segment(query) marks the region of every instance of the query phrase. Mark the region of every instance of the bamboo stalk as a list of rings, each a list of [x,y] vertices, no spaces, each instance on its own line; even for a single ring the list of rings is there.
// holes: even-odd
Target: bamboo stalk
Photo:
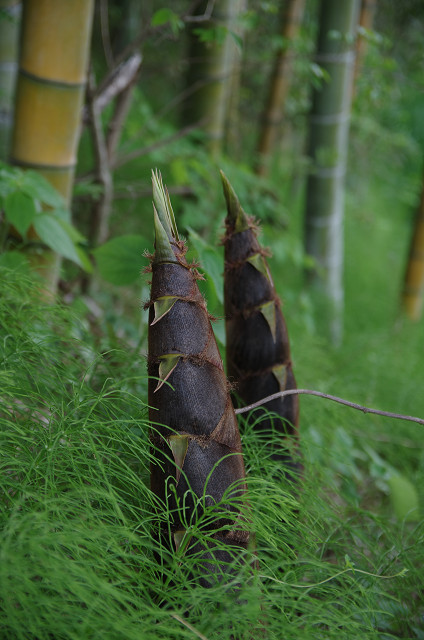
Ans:
[[[15,91],[16,79],[18,68],[18,50],[20,26],[22,9],[22,2],[19,0],[0,0],[0,159],[5,160],[8,158],[13,120],[13,107]]]
[[[250,536],[245,524],[241,525],[243,495],[246,489],[244,465],[237,421],[228,391],[226,379],[204,300],[197,285],[199,275],[194,265],[188,264],[185,257],[186,247],[179,239],[169,197],[158,173],[153,176],[155,215],[155,253],[151,260],[152,282],[149,309],[149,354],[148,359],[150,420],[152,425],[151,438],[155,462],[151,465],[151,488],[164,504],[168,503],[171,520],[160,526],[160,539],[165,546],[178,552],[187,544],[186,553],[199,553],[204,575],[199,582],[204,586],[210,585],[213,575],[225,574],[233,558],[227,546],[233,547],[235,555],[242,555],[248,548]],[[191,532],[198,526],[210,536],[210,543],[203,545],[191,539]],[[221,501],[220,514],[202,525],[206,509]]]
[[[253,403],[272,394],[296,388],[291,359],[288,334],[280,303],[265,256],[266,252],[261,247],[257,238],[258,229],[252,218],[246,215],[235,193],[225,175],[221,172],[227,207],[226,230],[224,241],[225,255],[224,300],[226,323],[226,337],[227,371],[230,382],[236,384],[236,393],[243,405]],[[266,405],[262,405],[247,418],[257,430],[271,438],[274,433],[280,435],[278,447],[274,445],[273,459],[292,468],[299,468],[287,450],[287,435],[298,437],[299,417],[299,406],[297,394],[286,398],[276,397]]]
[[[12,162],[20,166],[35,169],[50,181],[63,196],[66,203],[70,203],[80,128],[81,112],[85,88],[94,0],[69,0],[60,3],[55,0],[25,0],[22,21],[22,39],[15,109],[15,123],[13,132],[11,156]],[[56,256],[51,257],[48,278],[53,289],[57,281],[60,262]]]
[[[354,61],[353,45],[359,10],[359,0],[322,0],[317,48],[315,60],[324,70],[328,78],[313,94],[312,108],[309,120],[309,138],[308,155],[311,161],[311,167],[308,179],[305,209],[305,251],[315,259],[317,267],[308,271],[310,283],[314,285],[323,301],[322,315],[330,338],[336,345],[342,340],[343,286],[343,252],[344,180],[346,171],[348,140]]]
[[[411,240],[409,255],[405,276],[402,297],[403,306],[409,318],[414,321],[418,321],[421,317],[424,297],[424,188],[423,186],[419,205],[417,209],[413,233]]]
[[[377,0],[361,0],[361,7],[359,19],[359,25],[362,31],[370,31],[373,26],[374,18],[377,8]],[[358,79],[362,69],[367,47],[367,40],[361,32],[359,32],[356,41],[356,55],[354,73],[354,83],[353,90],[355,93]]]
[[[225,124],[228,112],[231,82],[235,60],[235,48],[231,35],[227,32],[222,41],[218,39],[203,43],[192,29],[190,33],[189,50],[189,64],[186,83],[187,87],[187,97],[183,105],[183,122],[185,126],[201,121],[205,122],[202,127],[206,138],[206,145],[212,156],[216,156],[221,152],[224,140]],[[213,11],[210,19],[202,24],[202,28],[211,30],[225,28],[229,30],[235,30],[235,22],[242,5],[238,0],[217,0],[214,4]],[[203,14],[208,3],[202,2],[198,8],[199,14]]]
[[[305,0],[290,0],[284,3],[281,20],[281,35],[284,42],[277,52],[270,81],[267,99],[262,119],[257,151],[256,174],[264,176],[268,174],[270,157],[278,139],[284,117],[284,104],[291,84],[293,69],[293,55],[292,48],[300,28],[305,6]]]

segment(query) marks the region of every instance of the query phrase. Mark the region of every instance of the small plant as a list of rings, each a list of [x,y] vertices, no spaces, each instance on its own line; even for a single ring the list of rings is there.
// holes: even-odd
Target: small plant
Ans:
[[[203,568],[204,577],[200,579],[201,584],[209,585],[213,574],[226,574],[230,563],[248,548],[250,536],[242,512],[243,496],[245,492],[245,473],[239,431],[222,363],[204,300],[196,282],[202,278],[195,265],[186,262],[186,245],[179,237],[169,196],[162,183],[161,176],[157,172],[153,177],[155,252],[151,259],[152,282],[149,309],[148,369],[149,373],[149,399],[152,447],[155,460],[151,468],[151,487],[170,518],[162,518],[159,537],[165,548],[180,554],[199,554],[199,563]]]
[[[25,256],[19,251],[23,248],[37,251],[42,244],[87,270],[91,271],[91,264],[83,247],[85,239],[71,223],[71,215],[62,196],[45,178],[35,171],[24,170],[0,162],[0,264],[13,267],[19,266],[26,262]]]
[[[246,215],[231,185],[221,171],[227,207],[226,232],[224,240],[225,254],[224,298],[226,322],[227,350],[227,370],[230,381],[236,383],[237,394],[245,404],[253,403],[277,392],[297,388],[292,368],[288,335],[280,304],[266,259],[266,253],[257,240],[258,229],[252,218]],[[292,455],[287,455],[287,441],[286,434],[297,435],[299,409],[297,395],[282,398],[278,398],[255,410],[249,417],[266,438],[271,438],[273,432],[279,432],[281,436],[278,448],[272,454],[274,460],[293,463]]]

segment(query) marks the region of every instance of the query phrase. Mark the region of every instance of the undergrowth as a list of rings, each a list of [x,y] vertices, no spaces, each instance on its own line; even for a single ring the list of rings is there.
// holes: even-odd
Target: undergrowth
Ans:
[[[3,270],[1,275],[0,322],[1,340],[0,471],[0,637],[7,639],[92,639],[255,638],[361,638],[422,637],[424,526],[419,521],[396,521],[391,513],[349,498],[348,485],[359,481],[345,470],[354,465],[367,481],[364,459],[346,458],[343,472],[339,452],[326,450],[328,412],[317,412],[315,430],[322,433],[321,443],[306,429],[302,449],[304,477],[290,484],[272,462],[270,443],[262,441],[252,426],[241,421],[248,482],[248,505],[252,529],[256,535],[257,569],[250,563],[236,566],[231,584],[215,583],[208,590],[195,585],[199,570],[195,556],[169,555],[155,536],[157,517],[167,518],[166,510],[158,517],[156,499],[149,489],[150,448],[148,436],[145,365],[141,348],[99,352],[84,321],[59,305],[44,304],[35,284],[16,273]],[[218,503],[206,517],[220,513]],[[201,540],[201,526],[191,532]]]

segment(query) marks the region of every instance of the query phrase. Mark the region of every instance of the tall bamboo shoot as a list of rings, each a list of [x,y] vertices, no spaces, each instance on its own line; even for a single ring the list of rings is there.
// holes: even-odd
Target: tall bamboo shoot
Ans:
[[[222,543],[234,547],[236,554],[248,549],[249,533],[241,524],[242,498],[245,491],[245,473],[239,431],[221,360],[204,300],[196,282],[200,277],[194,265],[189,264],[185,258],[186,246],[179,238],[169,197],[162,184],[160,176],[156,173],[153,177],[155,234],[155,251],[151,263],[152,275],[151,296],[149,305],[149,354],[148,358],[150,419],[152,426],[151,438],[155,460],[151,468],[151,487],[158,497],[169,506],[171,517],[169,524],[171,541],[168,534],[168,524],[162,528],[160,536],[165,545],[178,550],[182,540],[189,544],[187,553],[200,553],[205,575],[200,581],[204,586],[210,584],[212,574],[224,574],[232,558],[228,548],[222,549]],[[206,509],[221,501],[220,515],[204,524],[212,542],[205,546],[197,542],[189,543],[191,529],[201,522]]]

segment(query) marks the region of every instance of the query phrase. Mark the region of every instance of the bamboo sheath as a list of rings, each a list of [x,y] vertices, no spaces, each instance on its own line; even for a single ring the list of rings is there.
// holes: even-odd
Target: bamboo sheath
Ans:
[[[250,536],[241,518],[243,495],[245,491],[245,473],[238,425],[227,386],[227,382],[204,300],[197,285],[198,274],[194,266],[187,263],[185,256],[186,248],[178,238],[169,197],[162,184],[158,173],[154,177],[155,226],[155,252],[151,264],[152,273],[151,296],[149,304],[149,345],[148,368],[152,452],[155,461],[151,467],[151,488],[171,513],[171,520],[162,525],[159,534],[162,544],[181,553],[181,543],[188,554],[197,553],[205,575],[199,583],[209,586],[212,574],[225,574],[232,557],[227,545],[234,547],[236,555],[247,549]],[[221,503],[216,513],[206,519],[205,514],[215,503]],[[197,541],[196,528],[208,536],[208,543]]]
[[[403,305],[408,316],[415,321],[419,320],[421,316],[424,296],[424,187],[421,194],[419,206],[417,210],[413,234],[411,241],[409,256],[405,277],[403,293]]]
[[[224,192],[227,204],[226,232],[224,240],[225,255],[224,298],[226,325],[226,335],[227,371],[230,382],[236,384],[236,394],[244,404],[250,404],[277,392],[297,388],[291,362],[289,340],[286,325],[264,252],[257,239],[257,228],[252,219],[244,212],[235,193],[226,177],[222,174]],[[259,430],[272,441],[272,458],[293,468],[299,467],[289,452],[287,434],[298,437],[299,406],[297,394],[284,398],[278,397],[250,414],[248,420]]]
[[[68,203],[70,199],[80,128],[80,119],[86,81],[94,0],[68,0],[64,3],[53,0],[25,0],[22,24],[22,44],[15,110],[15,123],[12,146],[12,161],[18,165],[38,170],[61,192]]]

